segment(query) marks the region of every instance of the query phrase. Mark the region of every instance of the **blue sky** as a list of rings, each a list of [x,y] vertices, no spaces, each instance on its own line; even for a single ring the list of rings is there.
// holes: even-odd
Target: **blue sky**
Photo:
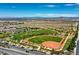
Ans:
[[[0,17],[58,17],[62,16],[69,17],[79,17],[79,4],[77,3],[0,3]]]

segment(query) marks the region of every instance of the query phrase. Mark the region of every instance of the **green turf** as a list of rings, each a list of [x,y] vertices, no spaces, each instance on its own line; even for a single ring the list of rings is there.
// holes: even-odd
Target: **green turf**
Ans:
[[[66,50],[69,46],[72,39],[68,39],[63,49]]]
[[[76,40],[78,35],[77,32],[74,36],[67,40],[66,44],[64,46],[63,50],[69,50],[70,48],[70,50],[74,48],[75,44],[75,40]]]
[[[41,44],[42,42],[49,41],[54,41],[59,42],[63,39],[59,37],[46,36],[37,36],[37,37],[29,39],[29,41],[33,42],[34,43]]]
[[[20,41],[21,39],[30,37],[39,35],[43,35],[46,34],[44,35],[53,34],[53,31],[48,29],[42,29],[40,30],[33,30],[25,32],[21,32],[17,34],[15,34],[13,35],[13,39],[16,40]]]
[[[3,38],[7,36],[9,34],[2,32],[0,32],[0,38]]]
[[[39,30],[35,30],[26,32],[31,35],[40,35],[49,34],[53,34],[53,31],[48,29],[43,29]]]

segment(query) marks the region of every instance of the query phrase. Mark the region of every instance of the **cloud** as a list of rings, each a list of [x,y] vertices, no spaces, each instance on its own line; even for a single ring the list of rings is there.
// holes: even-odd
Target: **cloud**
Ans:
[[[35,14],[31,17],[78,17],[78,15],[76,14]]]
[[[75,3],[75,5],[79,5],[79,3]]]
[[[46,5],[46,7],[55,7],[55,5]]]
[[[65,6],[72,6],[76,4],[74,4],[65,4]]]

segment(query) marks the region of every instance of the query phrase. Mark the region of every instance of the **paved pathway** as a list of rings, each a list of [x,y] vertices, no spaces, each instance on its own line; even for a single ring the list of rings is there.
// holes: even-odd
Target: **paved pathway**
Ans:
[[[78,30],[78,35],[77,39],[75,43],[76,43],[76,47],[74,49],[74,54],[79,55],[79,32]]]

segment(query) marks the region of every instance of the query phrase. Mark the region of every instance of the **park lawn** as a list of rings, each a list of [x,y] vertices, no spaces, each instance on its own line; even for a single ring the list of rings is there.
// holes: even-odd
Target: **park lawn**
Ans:
[[[12,39],[15,40],[20,41],[22,39],[26,37],[24,36],[28,35],[24,32],[20,32],[22,33],[14,34]]]
[[[59,42],[63,39],[59,37],[58,37],[46,36],[48,35],[44,36],[38,36],[34,38],[29,39],[29,41],[34,43],[41,44],[42,42],[49,41],[54,41]]]
[[[2,38],[6,37],[6,33],[0,32],[0,38]]]
[[[39,30],[35,30],[31,31],[33,30],[25,32],[21,32],[17,34],[15,34],[13,35],[13,39],[19,41],[22,39],[34,36],[40,35],[44,35],[44,34],[48,35],[49,34],[53,34],[52,30],[46,29],[43,29]]]
[[[11,33],[9,32],[0,32],[0,38],[4,38],[9,36]]]
[[[49,34],[53,34],[53,31],[49,29],[42,29],[38,30],[35,30],[26,32],[30,35],[34,35],[32,36],[40,35]]]
[[[4,33],[0,32],[0,38],[3,38],[4,37]]]

